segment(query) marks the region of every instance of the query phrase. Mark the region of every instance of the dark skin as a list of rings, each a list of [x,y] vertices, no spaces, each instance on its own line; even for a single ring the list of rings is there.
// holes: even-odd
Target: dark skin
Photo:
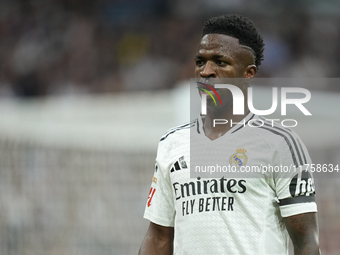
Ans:
[[[245,96],[245,102],[247,102],[247,92],[245,84],[256,75],[257,71],[253,52],[248,48],[239,44],[238,39],[229,36],[217,34],[210,34],[202,37],[195,60],[196,65],[195,70],[196,78],[201,78],[202,82],[206,82],[212,84],[217,83],[218,79],[229,78],[244,78],[244,82],[235,84],[242,90]],[[319,246],[317,215],[316,213],[304,213],[284,218],[282,219],[288,231],[293,243],[295,255],[320,255]],[[220,125],[213,128],[212,122],[214,118],[227,119],[232,119],[237,122],[243,119],[250,111],[245,104],[245,115],[232,116],[232,104],[228,103],[230,99],[230,92],[221,89],[217,91],[221,98],[224,106],[216,107],[212,101],[207,100],[207,114],[203,122],[203,126],[206,136],[212,140],[216,139],[223,135],[230,130],[230,125]],[[174,227],[164,227],[151,222],[148,231],[139,251],[139,255],[169,255],[173,254]]]
[[[141,246],[138,254],[141,255],[172,255],[173,253],[174,227],[166,227],[158,225],[152,222],[150,222],[149,227],[143,242]]]
[[[286,226],[294,247],[294,255],[320,255],[319,244],[318,230],[317,213],[304,213],[300,214],[284,218],[283,217],[283,221]]]
[[[214,34],[209,34],[204,36],[201,40],[195,60],[195,76],[203,82],[212,85],[216,83],[229,83],[226,79],[232,79],[231,82],[232,83],[240,88],[245,96],[245,115],[233,115],[232,111],[231,94],[229,90],[223,89],[216,89],[221,98],[223,106],[217,105],[217,108],[211,99],[207,101],[207,115],[203,121],[204,125],[205,135],[212,140],[216,139],[224,134],[230,129],[230,125],[218,125],[213,128],[213,119],[232,119],[234,123],[241,121],[249,112],[247,104],[247,87],[246,83],[256,75],[257,69],[254,64],[255,60],[254,55],[250,49],[245,46],[239,44],[238,39],[226,35]]]

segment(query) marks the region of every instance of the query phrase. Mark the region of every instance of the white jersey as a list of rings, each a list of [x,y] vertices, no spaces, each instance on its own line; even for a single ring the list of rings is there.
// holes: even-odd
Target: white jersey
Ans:
[[[237,166],[239,170],[241,166],[262,165],[298,167],[296,172],[290,173],[289,178],[278,173],[266,173],[260,178],[230,178],[226,177],[210,178],[190,178],[190,133],[200,136],[205,137],[200,118],[190,123],[169,130],[160,140],[157,154],[155,171],[144,215],[145,218],[159,225],[175,227],[174,254],[179,255],[185,254],[220,255],[225,254],[242,255],[267,254],[284,255],[288,254],[289,236],[281,218],[308,212],[316,212],[314,185],[312,176],[306,171],[300,172],[304,164],[310,164],[311,160],[305,147],[298,136],[292,131],[281,126],[275,126],[251,113],[244,120],[245,125],[235,125],[225,135],[211,142],[226,154],[226,163]],[[248,126],[249,121],[257,128]]]

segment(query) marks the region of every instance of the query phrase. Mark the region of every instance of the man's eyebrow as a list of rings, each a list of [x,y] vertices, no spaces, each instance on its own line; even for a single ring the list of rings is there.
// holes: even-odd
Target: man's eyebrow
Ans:
[[[219,54],[215,54],[211,56],[210,57],[215,59],[224,57],[228,57],[227,56]],[[195,59],[204,59],[207,58],[202,55],[197,55],[196,54]]]

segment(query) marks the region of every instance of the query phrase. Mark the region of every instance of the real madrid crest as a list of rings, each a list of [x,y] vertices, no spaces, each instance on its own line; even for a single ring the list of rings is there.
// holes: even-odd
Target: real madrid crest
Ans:
[[[241,148],[236,150],[236,153],[235,153],[230,157],[229,162],[231,166],[241,167],[242,166],[246,165],[248,159],[246,154],[247,150],[243,148]]]

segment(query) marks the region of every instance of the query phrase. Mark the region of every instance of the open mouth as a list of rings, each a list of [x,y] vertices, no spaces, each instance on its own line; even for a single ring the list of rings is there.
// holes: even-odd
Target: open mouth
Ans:
[[[198,86],[196,87],[198,88],[203,92],[208,93],[206,92],[210,92],[216,94],[217,94],[217,92],[215,88],[214,89],[213,85],[206,83],[200,82],[196,82]]]
[[[213,100],[215,104],[216,106],[217,104],[212,93],[214,93],[217,97],[221,105],[222,105],[222,102],[220,97],[216,90],[210,85],[202,82],[197,82],[198,87],[197,87],[200,91],[200,93],[205,94],[211,95],[210,96]]]
[[[212,84],[210,84],[202,82],[196,82],[199,88],[202,88],[212,92],[215,90]]]
[[[208,94],[217,94],[217,92],[215,88],[214,89],[213,85],[201,82],[197,82],[197,87],[200,91],[201,93]]]

